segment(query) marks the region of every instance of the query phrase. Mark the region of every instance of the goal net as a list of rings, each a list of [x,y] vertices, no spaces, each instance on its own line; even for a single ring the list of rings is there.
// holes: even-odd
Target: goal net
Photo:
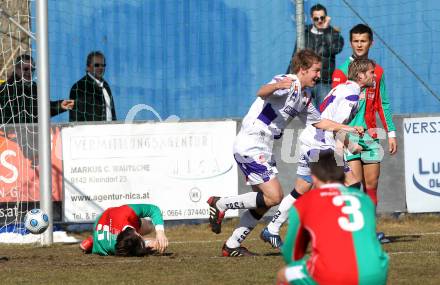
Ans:
[[[39,182],[40,177],[38,161],[37,90],[35,81],[35,62],[31,55],[35,53],[32,30],[33,19],[30,15],[30,6],[33,2],[27,1],[1,0],[0,5],[0,21],[1,25],[0,52],[0,117],[0,232],[13,232],[24,233],[23,218],[27,211],[33,208],[38,208],[40,199]],[[60,130],[56,127],[52,127],[53,153],[53,182],[61,176],[61,163],[60,156],[55,152]],[[53,197],[54,201],[60,201],[61,185],[53,183]]]

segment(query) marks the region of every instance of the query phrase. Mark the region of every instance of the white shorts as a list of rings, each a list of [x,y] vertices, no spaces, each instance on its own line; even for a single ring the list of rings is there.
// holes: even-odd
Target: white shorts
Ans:
[[[272,145],[260,136],[242,136],[238,135],[234,144],[234,157],[239,167],[246,177],[246,185],[257,185],[268,181],[274,178],[278,172],[275,159],[272,153]]]
[[[319,157],[320,152],[325,151],[323,152],[330,151],[335,151],[331,148],[327,149],[321,149],[311,148],[304,145],[303,144],[300,148],[300,155],[297,167],[297,175],[300,176],[306,177],[308,179],[303,179],[310,183],[311,179],[310,162],[317,162]],[[350,169],[346,161],[344,160],[341,162],[337,161],[337,164],[343,163],[344,168],[344,172],[346,173],[350,171]]]
[[[264,154],[257,155],[252,157],[248,156],[243,156],[235,152],[234,157],[239,167],[242,171],[246,178],[246,185],[256,185],[264,183],[276,177],[278,171],[276,167],[276,163],[273,159],[267,160]]]

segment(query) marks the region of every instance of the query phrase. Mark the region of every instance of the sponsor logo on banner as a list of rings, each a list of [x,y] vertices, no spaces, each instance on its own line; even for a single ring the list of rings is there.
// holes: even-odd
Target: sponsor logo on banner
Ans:
[[[440,171],[440,161],[433,161],[431,162],[425,158],[426,159],[420,158],[418,160],[418,173],[414,173],[412,178],[414,184],[417,189],[427,194],[436,196],[440,196],[440,179],[439,175]]]
[[[199,188],[195,187],[194,187],[190,189],[189,194],[190,200],[193,202],[198,202],[200,201],[202,196],[201,191]]]
[[[407,201],[408,212],[436,212],[440,211],[440,158],[438,150],[440,143],[440,117],[427,117],[425,118],[410,118],[404,119],[405,162],[406,203]]]

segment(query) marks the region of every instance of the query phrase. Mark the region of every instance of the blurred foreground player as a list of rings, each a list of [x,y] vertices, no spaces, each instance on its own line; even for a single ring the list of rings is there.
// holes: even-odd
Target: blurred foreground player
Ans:
[[[83,241],[80,245],[81,249],[86,253],[92,253],[102,255],[131,256],[142,256],[156,252],[163,253],[168,246],[168,241],[164,231],[164,225],[161,211],[157,206],[150,204],[130,204],[117,207],[111,207],[104,211],[94,224],[93,235]],[[142,236],[153,232],[155,229],[156,239],[144,239]],[[150,221],[143,218],[152,218]]]
[[[333,154],[327,153],[320,156],[318,162],[311,164],[311,168],[313,183],[317,188],[305,194],[293,204],[289,214],[289,225],[282,251],[283,257],[287,265],[277,273],[277,284],[342,284],[346,285],[357,284],[375,285],[386,284],[388,268],[388,256],[382,249],[375,233],[375,209],[374,205],[367,195],[356,189],[343,186],[344,172],[342,167],[338,167]],[[312,251],[310,256],[305,257],[305,252],[310,242]]]

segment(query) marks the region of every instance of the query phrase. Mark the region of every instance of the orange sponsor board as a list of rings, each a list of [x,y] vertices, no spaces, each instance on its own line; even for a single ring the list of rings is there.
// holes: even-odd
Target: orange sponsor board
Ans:
[[[40,201],[38,141],[38,130],[36,125],[14,125],[16,126],[7,127],[0,132],[0,202],[35,201]],[[61,127],[51,127],[51,149],[52,171],[52,197],[54,201],[61,201],[62,193],[62,164],[61,131]]]

